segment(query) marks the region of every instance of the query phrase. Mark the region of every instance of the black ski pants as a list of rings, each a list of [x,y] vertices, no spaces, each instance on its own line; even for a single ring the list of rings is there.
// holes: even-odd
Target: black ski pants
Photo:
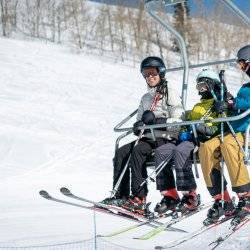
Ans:
[[[116,196],[120,197],[124,196],[128,197],[130,194],[130,168],[131,170],[131,194],[139,197],[143,197],[147,195],[148,191],[147,184],[144,184],[141,188],[140,185],[147,177],[146,162],[148,158],[151,154],[153,149],[157,146],[164,144],[166,142],[162,139],[159,139],[155,142],[148,138],[145,137],[140,139],[136,146],[134,141],[121,147],[116,151],[115,156],[113,160],[114,170],[113,183],[113,187],[114,187],[119,178],[121,173],[126,165],[127,161],[129,160],[128,165],[127,169],[118,189]],[[130,160],[129,157],[131,155]]]

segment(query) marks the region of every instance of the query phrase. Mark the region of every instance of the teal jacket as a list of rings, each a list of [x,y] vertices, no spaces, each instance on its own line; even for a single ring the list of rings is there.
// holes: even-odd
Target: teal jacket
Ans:
[[[236,98],[233,100],[235,101],[235,105],[234,108],[238,111],[234,113],[234,115],[238,115],[249,109],[250,109],[250,82],[248,83],[247,83],[242,86],[237,94]],[[250,115],[249,115],[244,118],[239,120],[230,122],[232,126],[236,133],[239,132],[244,132],[249,124],[250,122]]]

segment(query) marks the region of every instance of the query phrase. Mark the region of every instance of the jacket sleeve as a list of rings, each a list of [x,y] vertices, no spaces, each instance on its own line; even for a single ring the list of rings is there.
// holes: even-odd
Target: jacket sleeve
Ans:
[[[250,108],[250,87],[242,87],[238,93],[236,98],[235,99],[235,108],[238,109],[242,110],[246,110]]]
[[[143,112],[144,112],[143,101],[143,96],[140,101],[140,103],[138,108],[136,120],[138,121],[141,120]]]
[[[168,87],[168,93],[167,104],[169,108],[170,116],[171,118],[184,119],[184,110],[183,106],[181,102],[181,99],[174,89],[173,89],[170,87]]]

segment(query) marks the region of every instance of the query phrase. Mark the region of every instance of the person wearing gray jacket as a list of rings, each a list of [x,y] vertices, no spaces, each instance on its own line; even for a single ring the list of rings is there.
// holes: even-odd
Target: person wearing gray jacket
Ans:
[[[168,127],[154,130],[154,135],[148,130],[140,130],[139,128],[145,125],[159,124],[166,123],[171,123],[175,121],[180,121],[183,115],[184,111],[182,106],[180,97],[176,94],[175,90],[169,87],[165,78],[166,68],[162,59],[158,57],[152,56],[144,59],[141,63],[140,69],[141,73],[145,79],[148,87],[148,92],[142,96],[138,109],[137,120],[133,126],[133,131],[136,136],[139,136],[139,140],[127,144],[119,148],[115,153],[113,161],[114,170],[113,185],[114,187],[129,159],[128,166],[115,196],[111,198],[107,198],[101,202],[106,204],[120,206],[131,211],[142,214],[145,214],[146,198],[148,192],[147,185],[139,186],[147,177],[147,172],[145,164],[153,149],[168,142],[175,142],[178,138],[178,128]],[[131,191],[130,188],[130,172],[131,174]],[[172,169],[170,171],[171,178],[173,176]]]

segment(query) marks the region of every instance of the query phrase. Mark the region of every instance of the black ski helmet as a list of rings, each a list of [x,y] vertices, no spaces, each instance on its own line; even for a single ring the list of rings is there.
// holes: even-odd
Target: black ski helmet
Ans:
[[[247,62],[250,62],[250,45],[247,45],[243,47],[238,51],[237,56],[237,61],[243,60]]]
[[[158,69],[159,74],[161,78],[164,78],[166,73],[166,67],[162,59],[158,57],[154,56],[148,56],[150,57],[146,57],[141,63],[140,68],[141,73],[143,73],[143,70],[147,68],[154,67]]]

